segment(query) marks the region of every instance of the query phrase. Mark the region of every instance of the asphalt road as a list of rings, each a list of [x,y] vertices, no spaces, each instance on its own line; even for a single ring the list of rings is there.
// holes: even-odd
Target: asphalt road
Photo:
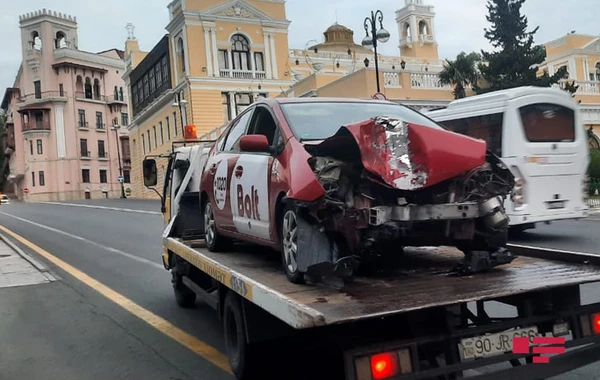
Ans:
[[[62,280],[48,284],[0,290],[0,380],[6,378],[83,379],[127,378],[232,380],[232,376],[142,321],[91,288],[47,261],[42,260]],[[200,304],[194,309],[180,309],[175,303],[168,273],[160,265],[162,222],[158,202],[114,199],[78,202],[68,205],[14,203],[0,207],[0,225],[6,227],[172,324],[220,351],[225,352],[220,323],[212,310]],[[578,222],[563,222],[541,227],[525,234],[519,241],[527,244],[574,250],[583,249],[588,252],[600,252],[598,245],[600,221],[589,220]],[[557,378],[568,380],[596,378],[600,368],[598,363]],[[583,297],[596,298],[600,293],[598,286],[587,290]],[[19,244],[26,252],[36,256],[31,250]]]

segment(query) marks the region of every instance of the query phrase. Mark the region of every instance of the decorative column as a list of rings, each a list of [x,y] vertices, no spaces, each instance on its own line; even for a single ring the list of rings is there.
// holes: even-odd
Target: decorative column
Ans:
[[[255,78],[256,76],[256,71],[254,54],[255,54],[254,50],[251,49],[249,54],[249,58],[250,62],[249,63],[252,74],[252,78]]]
[[[218,59],[218,52],[217,43],[216,28],[211,28],[210,31],[211,31],[212,39],[212,49],[213,65],[215,72],[215,76],[220,76],[220,69]]]
[[[205,40],[205,50],[207,65],[207,75],[210,76],[214,76],[213,69],[213,65],[212,50],[213,50],[210,37],[210,29],[208,28],[204,28]],[[218,67],[215,67],[215,70],[218,70]]]
[[[274,34],[269,34],[270,48],[271,55],[272,61],[272,70],[274,79],[279,79],[278,75],[277,56],[277,51],[275,45],[275,38]]]
[[[235,92],[229,92],[229,101],[230,115],[230,119],[232,120],[237,116],[237,112],[235,98]]]
[[[265,31],[263,34],[264,42],[264,50],[265,52],[264,57],[266,69],[266,75],[267,79],[272,79],[271,60],[271,50],[269,44],[269,40],[268,35]]]

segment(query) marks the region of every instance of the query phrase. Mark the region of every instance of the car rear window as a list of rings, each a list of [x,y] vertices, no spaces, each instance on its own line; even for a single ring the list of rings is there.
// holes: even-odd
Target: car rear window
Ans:
[[[530,142],[573,142],[575,139],[575,114],[574,110],[560,105],[547,103],[540,103],[525,106],[520,108],[519,111],[526,139]]]
[[[343,126],[381,116],[399,119],[411,123],[427,126],[438,129],[444,129],[432,120],[420,113],[410,108],[398,104],[367,102],[307,102],[305,103],[292,103],[282,104],[281,107],[287,121],[297,138],[301,140],[323,140],[333,135]]]

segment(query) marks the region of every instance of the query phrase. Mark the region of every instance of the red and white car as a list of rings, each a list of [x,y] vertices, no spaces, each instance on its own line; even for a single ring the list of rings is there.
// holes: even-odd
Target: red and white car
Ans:
[[[303,282],[306,276],[319,278],[330,275],[349,279],[361,263],[400,254],[403,246],[456,246],[466,254],[461,269],[469,273],[512,261],[514,257],[504,249],[508,221],[502,204],[514,185],[514,178],[500,160],[487,151],[485,142],[445,130],[435,122],[410,108],[389,101],[316,98],[275,98],[257,101],[232,120],[211,150],[202,173],[200,189],[206,243],[209,251],[227,250],[235,239],[273,248],[282,252],[283,266],[290,282]]]

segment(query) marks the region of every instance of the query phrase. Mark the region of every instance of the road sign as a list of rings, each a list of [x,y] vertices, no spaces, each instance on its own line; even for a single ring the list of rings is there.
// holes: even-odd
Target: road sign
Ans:
[[[124,176],[118,176],[118,181],[119,183],[123,183],[124,181]]]
[[[375,93],[372,97],[373,99],[382,100],[387,100],[386,96],[382,93],[379,92]]]
[[[24,194],[28,194],[29,191],[28,188],[24,188],[23,190]]]

